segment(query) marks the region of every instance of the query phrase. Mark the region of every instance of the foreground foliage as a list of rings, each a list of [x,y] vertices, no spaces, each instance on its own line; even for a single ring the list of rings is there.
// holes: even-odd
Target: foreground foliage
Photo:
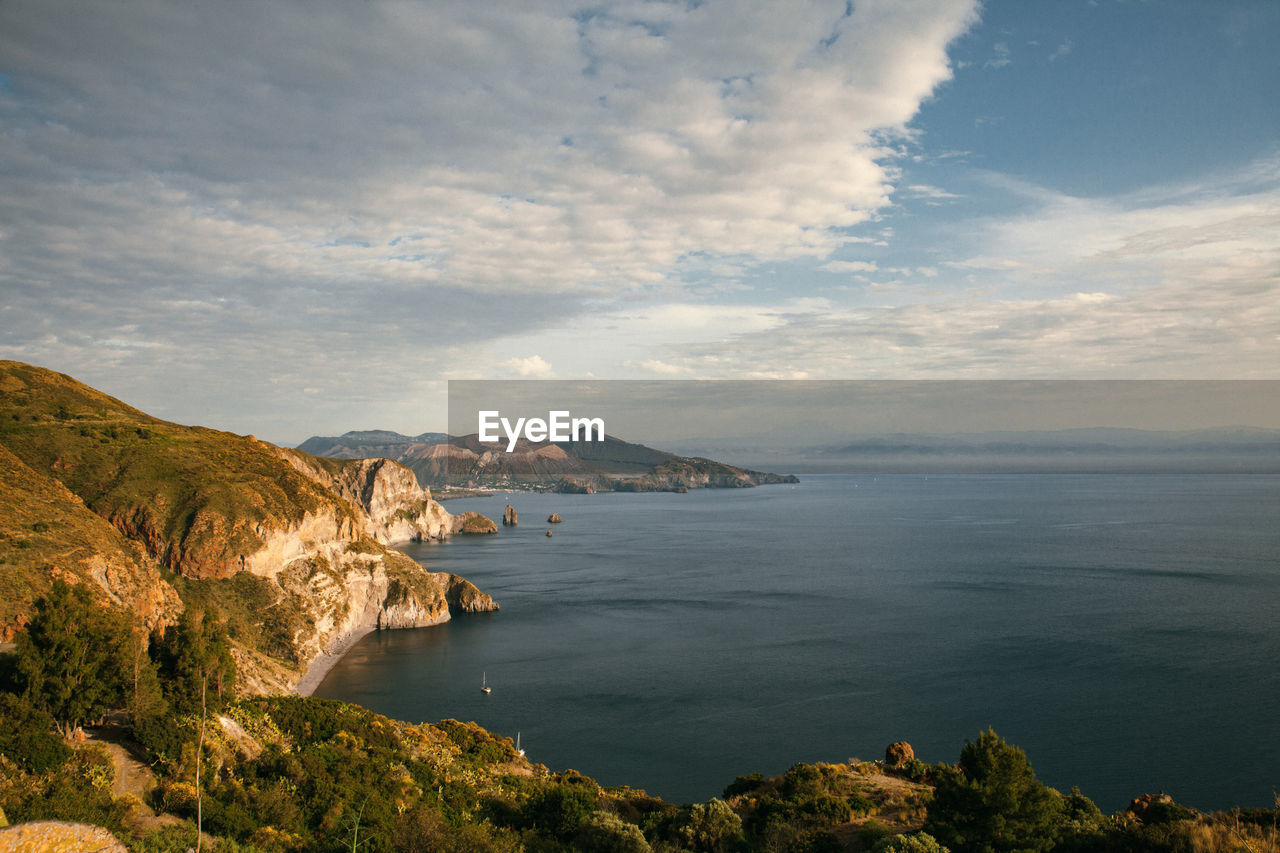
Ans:
[[[1274,812],[1257,810],[1205,816],[1166,800],[1154,799],[1140,815],[1106,816],[1076,789],[1064,795],[1039,783],[1024,753],[989,730],[964,745],[957,764],[928,765],[914,759],[892,769],[875,762],[798,764],[773,779],[757,773],[735,779],[719,799],[678,807],[629,788],[608,789],[573,771],[554,773],[523,758],[509,739],[457,720],[410,726],[351,704],[294,696],[233,700],[236,672],[228,650],[227,625],[216,612],[190,608],[179,622],[154,638],[141,635],[120,612],[102,608],[76,588],[57,583],[41,601],[14,654],[0,656],[0,814],[12,823],[51,818],[105,826],[138,853],[192,849],[202,828],[202,849],[240,853],[263,851],[334,851],[480,853],[567,851],[630,853],[728,853],[732,851],[924,853],[951,851],[1280,852]],[[122,731],[155,772],[155,784],[116,796]],[[114,742],[81,741],[79,726],[109,713],[124,724]]]

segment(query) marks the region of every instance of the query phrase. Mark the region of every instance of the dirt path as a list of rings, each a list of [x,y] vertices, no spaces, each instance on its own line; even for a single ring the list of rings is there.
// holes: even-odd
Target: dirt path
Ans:
[[[113,796],[120,797],[130,793],[138,799],[132,813],[132,822],[140,829],[149,829],[169,824],[180,824],[185,823],[179,817],[165,814],[157,815],[147,802],[148,795],[157,785],[156,777],[149,765],[142,760],[143,753],[140,746],[128,738],[126,731],[121,726],[108,724],[103,726],[86,729],[86,740],[104,748],[110,756],[114,768]]]
[[[112,794],[117,797],[127,794],[133,794],[145,803],[146,796],[156,785],[156,777],[150,767],[139,759],[140,747],[128,740],[125,732],[119,727],[111,724],[86,730],[86,737],[89,742],[96,743],[106,749],[111,758],[115,772]]]

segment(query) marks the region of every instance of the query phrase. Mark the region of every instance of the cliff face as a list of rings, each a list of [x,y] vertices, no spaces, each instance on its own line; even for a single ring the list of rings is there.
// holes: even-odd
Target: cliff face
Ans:
[[[63,375],[13,362],[0,362],[0,465],[5,475],[0,490],[0,557],[7,602],[0,602],[0,633],[11,636],[56,576],[91,583],[108,599],[156,621],[171,621],[189,599],[237,616],[233,635],[248,690],[260,692],[290,687],[314,659],[346,635],[367,627],[416,627],[445,621],[451,609],[497,609],[492,600],[461,580],[427,571],[388,543],[443,536],[484,527],[472,514],[453,517],[420,488],[411,471],[388,460],[325,461],[247,437],[158,421]],[[167,566],[178,578],[170,585],[158,567]]]
[[[478,513],[465,513],[454,517],[440,503],[432,499],[429,489],[421,488],[413,471],[398,463],[384,458],[347,460],[321,459],[295,449],[275,448],[282,458],[303,474],[354,504],[367,515],[366,533],[385,545],[408,541],[439,540],[453,534],[487,532]]]

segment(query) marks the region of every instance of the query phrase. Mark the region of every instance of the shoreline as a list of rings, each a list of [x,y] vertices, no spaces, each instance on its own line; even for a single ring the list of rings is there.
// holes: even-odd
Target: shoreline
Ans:
[[[376,623],[357,627],[341,637],[309,664],[306,671],[291,690],[299,696],[311,696],[334,666],[364,637],[377,630],[379,626]]]

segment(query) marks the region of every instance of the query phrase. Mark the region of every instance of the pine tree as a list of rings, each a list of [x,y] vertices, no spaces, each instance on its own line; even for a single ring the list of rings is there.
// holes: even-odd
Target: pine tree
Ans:
[[[190,607],[180,617],[178,623],[166,630],[159,644],[158,655],[162,678],[166,688],[168,700],[178,713],[195,714],[201,709],[203,692],[208,692],[208,708],[219,711],[234,692],[235,666],[226,626],[215,614],[207,614],[198,608]]]
[[[953,850],[977,853],[1012,853],[1016,851],[1044,851],[1053,847],[1061,825],[1062,799],[1058,793],[1039,782],[1023,751],[1007,743],[991,729],[980,734],[976,743],[965,742],[957,771],[939,776],[924,830]]]
[[[89,589],[81,584],[73,587],[58,579],[47,596],[36,601],[32,618],[18,638],[16,647],[18,680],[27,699],[36,707],[48,711],[66,736],[84,722],[100,717],[121,703],[124,687],[126,632],[119,614],[95,603]]]

